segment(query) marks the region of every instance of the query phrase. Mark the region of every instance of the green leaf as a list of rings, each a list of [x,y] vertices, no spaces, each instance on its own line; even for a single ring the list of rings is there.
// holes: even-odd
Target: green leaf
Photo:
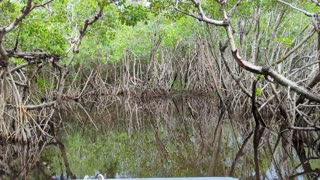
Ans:
[[[260,79],[264,77],[264,75],[262,74],[257,74],[256,77],[258,79]]]
[[[260,87],[256,89],[256,96],[259,97],[260,97],[262,92],[262,88]]]

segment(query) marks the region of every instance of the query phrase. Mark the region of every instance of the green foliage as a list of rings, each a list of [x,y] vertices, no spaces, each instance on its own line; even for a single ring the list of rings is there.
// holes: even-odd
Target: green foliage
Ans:
[[[100,9],[104,9],[104,7],[106,7],[109,3],[110,5],[110,1],[104,0],[98,0],[98,5]]]
[[[21,28],[23,29],[19,37],[20,42],[21,46],[20,46],[23,51],[34,51],[39,50],[50,53],[59,54],[63,54],[65,50],[68,45],[65,39],[62,35],[64,34],[64,30],[56,24],[53,23],[48,21],[43,21],[42,19],[44,18],[42,14],[34,14],[32,17],[35,19],[28,21],[27,19],[26,24],[22,24]]]
[[[320,161],[316,160],[311,160],[311,164],[310,162],[312,169],[316,169],[316,168],[320,167]]]
[[[278,36],[277,41],[282,43],[288,47],[292,46],[293,43],[291,38],[287,37],[279,37]]]
[[[166,21],[167,23],[164,27],[165,34],[164,37],[164,41],[165,45],[169,47],[173,47],[177,42],[185,42],[192,39],[192,40],[196,40],[191,38],[195,37],[193,35],[197,34],[201,34],[201,30],[199,24],[198,24],[194,21],[193,21],[191,17],[183,17],[174,22]]]
[[[173,48],[177,44],[194,42],[198,37],[203,35],[200,23],[196,21],[192,18],[179,13],[173,9],[173,1],[169,0],[150,0],[150,7],[146,7],[142,5],[130,4],[123,0],[119,2],[118,7],[106,0],[90,0],[86,1],[72,0],[59,0],[51,3],[46,7],[36,9],[24,19],[14,32],[5,37],[6,48],[13,48],[17,37],[19,41],[19,49],[23,51],[36,51],[41,50],[49,53],[64,54],[70,47],[70,43],[76,37],[85,19],[94,15],[99,9],[104,8],[104,13],[102,18],[96,23],[88,29],[80,47],[80,52],[73,64],[84,63],[91,61],[104,62],[107,60],[110,62],[117,62],[129,52],[143,60],[148,60],[151,49],[157,40],[161,39],[161,47],[168,48]],[[311,21],[306,21],[306,17],[302,16],[300,12],[289,10],[283,21],[279,27],[279,34],[283,34],[277,37],[276,41],[269,42],[269,35],[274,28],[270,28],[269,20],[274,12],[283,11],[287,7],[276,2],[276,0],[248,0],[242,2],[235,12],[232,21],[235,30],[237,31],[237,23],[236,19],[247,18],[252,18],[255,7],[260,7],[262,14],[260,22],[260,29],[266,31],[266,36],[260,36],[260,46],[264,48],[270,44],[279,43],[286,47],[290,47],[295,44],[294,38],[301,30],[301,26],[307,25]],[[4,0],[0,2],[0,20],[1,24],[8,24],[20,11],[25,4],[25,2]],[[219,4],[215,1],[203,1],[203,8],[207,15],[216,19],[222,19],[222,15]],[[317,10],[313,3],[308,3],[305,1],[292,1],[299,7],[303,6],[308,10],[313,12]],[[196,13],[195,7],[188,5],[181,5],[181,9],[187,12]],[[228,10],[233,7],[237,0],[229,0],[226,9]],[[254,29],[253,27],[247,36],[247,41],[249,42]],[[213,40],[217,41],[226,33],[220,34]],[[292,27],[289,33],[286,32],[288,26]],[[251,52],[250,46],[243,51]],[[33,3],[39,3],[44,1],[38,0]],[[236,39],[238,34],[235,34]]]
[[[256,96],[259,97],[261,96],[262,92],[262,88],[260,87],[259,86],[256,90]]]
[[[25,63],[22,59],[18,58],[10,58],[9,61],[18,65],[24,64]]]
[[[2,0],[4,1],[0,1],[0,16],[2,16],[6,14],[9,14],[15,12],[16,8],[15,4],[11,2],[8,0]]]
[[[41,78],[37,78],[37,87],[38,89],[43,91],[54,86],[54,85],[46,80],[47,79]]]
[[[175,21],[181,18],[182,17],[184,17],[184,15],[178,12],[174,9],[173,1],[171,0],[152,0],[148,1],[152,4],[150,4],[150,8],[151,12],[157,16],[160,15],[162,15],[174,21]],[[186,8],[185,10],[187,10]],[[190,7],[189,8],[190,10]]]
[[[151,26],[145,26],[144,23],[140,22],[135,26],[131,26],[121,25],[119,31],[114,35],[114,39],[110,41],[110,49],[111,53],[110,58],[111,62],[117,61],[118,60],[128,51],[133,53],[138,56],[143,57],[147,55],[151,52],[150,51],[152,47],[152,39],[150,38],[151,32],[152,31],[150,27]]]
[[[140,175],[146,173],[153,173],[151,172],[141,172],[141,165],[147,163],[143,161],[152,161],[156,157],[154,153],[156,149],[151,142],[152,138],[147,138],[153,136],[142,136],[138,135],[134,136],[129,139],[129,135],[127,133],[115,132],[102,136],[93,135],[94,137],[87,134],[83,136],[78,132],[74,132],[65,139],[65,143],[67,150],[67,155],[70,163],[70,167],[78,176],[83,177],[86,175],[94,174],[96,170],[103,172],[107,172],[108,177],[115,177],[115,172],[122,172],[126,171],[131,173],[136,172],[140,173],[131,175],[141,177]],[[51,156],[54,154],[53,150],[48,149],[44,154],[44,158],[50,162],[54,172],[60,172],[60,163],[61,159],[57,156]],[[158,163],[153,165],[154,166],[160,165]],[[142,145],[144,149],[141,149]],[[146,149],[149,152],[145,152]]]
[[[256,74],[256,77],[258,80],[263,78],[265,76],[262,74]]]
[[[174,22],[169,19],[165,16],[160,15],[156,17],[152,17],[152,19],[145,22],[140,21],[134,26],[129,26],[125,24],[119,24],[118,22],[116,29],[112,29],[99,39],[107,39],[103,48],[103,44],[101,48],[106,50],[105,52],[105,56],[109,55],[108,59],[112,62],[115,62],[121,59],[126,52],[130,52],[143,59],[148,57],[152,47],[158,38],[161,38],[163,42],[162,45],[166,47],[174,47],[176,43],[187,42],[193,38],[195,38],[194,34],[199,34],[201,30],[198,24],[189,17],[183,17]],[[99,41],[94,41],[98,42],[99,45]]]
[[[144,6],[140,5],[126,5],[121,12],[121,14],[120,19],[122,23],[127,25],[129,26],[133,26],[137,24],[137,22],[146,20],[148,19],[149,9]]]

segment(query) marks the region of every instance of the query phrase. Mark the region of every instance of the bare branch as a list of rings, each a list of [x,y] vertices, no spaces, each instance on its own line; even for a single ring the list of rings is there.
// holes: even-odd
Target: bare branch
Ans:
[[[98,13],[93,17],[90,19],[86,19],[84,23],[84,24],[79,32],[78,38],[77,39],[74,44],[71,45],[72,48],[73,46],[73,52],[66,65],[66,67],[62,74],[61,80],[59,81],[58,86],[58,98],[62,98],[61,97],[63,93],[66,77],[69,71],[69,67],[74,60],[76,56],[79,52],[79,48],[81,44],[82,40],[85,35],[87,29],[89,25],[91,25],[97,21],[102,15],[103,11],[103,9],[100,9]]]
[[[36,63],[40,63],[40,61],[30,61],[30,62],[22,64],[11,69],[10,70],[11,74],[12,73],[21,69],[29,65],[36,64]]]
[[[263,74],[271,76],[275,80],[280,84],[284,86],[289,87],[296,92],[297,92],[302,95],[303,95],[309,99],[310,100],[320,103],[320,95],[312,92],[307,89],[288,79],[274,70],[270,68],[266,67],[268,68],[264,68],[264,73],[261,74]]]
[[[26,4],[27,5],[23,7],[21,11],[21,15],[20,13],[11,24],[8,25],[3,27],[0,27],[0,66],[5,67],[8,65],[8,61],[9,59],[8,54],[4,47],[3,46],[2,41],[4,37],[7,33],[11,31],[35,8],[41,6],[39,5],[32,6],[32,0],[28,0]],[[41,5],[45,5],[53,1],[54,0],[49,0],[49,1]]]
[[[241,0],[238,0],[231,9],[230,8],[229,15],[227,16],[232,17],[233,14],[237,8],[240,4]]]
[[[184,11],[180,9],[179,10],[178,3],[179,5],[179,0],[176,0],[175,5],[175,9],[179,12],[192,17],[198,19],[200,21],[204,21],[210,24],[213,24],[217,26],[225,26],[229,23],[227,23],[221,20],[216,20],[208,18],[203,11],[201,5],[201,3],[196,0],[192,0],[192,2],[195,4],[199,11],[198,14],[199,12],[200,17],[194,15]]]
[[[39,7],[43,7],[52,2],[54,0],[50,0],[46,2],[41,4],[37,4],[32,7],[32,9]]]
[[[78,96],[77,95],[77,99],[81,98],[81,97],[83,94],[91,78],[94,71],[93,69],[90,73],[90,74],[82,90]]]
[[[320,127],[317,126],[313,127],[300,127],[290,126],[289,129],[297,130],[304,131],[320,131]]]
[[[103,9],[100,9],[98,13],[92,18],[90,19],[86,19],[83,26],[80,31],[80,33],[78,39],[75,43],[74,49],[73,50],[73,54],[69,59],[67,66],[67,67],[70,66],[70,65],[74,59],[76,54],[79,52],[79,48],[81,44],[82,40],[85,35],[85,33],[89,25],[91,25],[97,21],[102,15],[103,11]]]
[[[24,109],[29,110],[35,110],[44,108],[49,107],[55,106],[54,105],[58,102],[56,101],[49,101],[51,102],[46,102],[36,105],[29,105],[23,106]],[[15,108],[20,108],[20,107],[12,105],[10,105],[8,104],[7,106]]]
[[[320,103],[320,95],[314,93],[310,91],[304,87],[300,86],[296,83],[288,79],[274,70],[270,67],[268,67],[258,66],[242,59],[242,58],[239,54],[239,52],[235,44],[235,41],[233,35],[233,30],[229,22],[230,22],[229,18],[224,7],[224,3],[221,3],[221,8],[223,15],[224,19],[223,23],[225,27],[229,42],[234,60],[236,61],[239,66],[248,71],[257,74],[261,74],[265,75],[266,79],[270,81],[270,77],[272,78],[280,84],[286,87],[289,87],[296,92],[306,97],[310,100]],[[208,23],[218,25],[214,23],[211,22],[214,20],[207,20],[209,19],[205,16],[203,11],[199,2],[195,0],[191,0],[197,8],[202,18],[201,20]],[[175,2],[179,2],[178,0]]]
[[[44,52],[14,52],[10,50],[6,50],[7,53],[8,51],[8,56],[9,58],[12,57],[24,59],[28,61],[33,60],[38,60],[42,59],[45,60],[49,60],[53,59],[57,61],[57,60],[61,59],[61,56],[59,55],[46,53]]]
[[[4,34],[5,34],[11,31],[12,30],[25,18],[34,8],[32,8],[32,0],[28,0],[26,6],[24,7],[23,8],[20,15],[18,15],[18,16],[12,23],[5,27],[0,28],[0,39],[2,39]]]
[[[280,0],[277,1],[279,2],[286,5],[291,7],[291,8],[301,12],[305,14],[306,16],[311,17],[313,16],[313,13],[310,13],[301,9],[298,8],[287,2]]]
[[[292,54],[307,41],[314,35],[316,31],[315,30],[311,30],[313,31],[308,35],[298,44],[287,53],[278,61],[272,64],[275,65],[276,65],[284,61]]]

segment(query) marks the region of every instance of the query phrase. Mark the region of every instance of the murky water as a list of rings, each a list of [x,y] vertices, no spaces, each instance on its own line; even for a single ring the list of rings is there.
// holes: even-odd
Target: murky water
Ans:
[[[291,144],[285,141],[285,135],[289,135],[291,131],[287,131],[280,137],[276,131],[255,126],[252,120],[226,114],[220,117],[219,104],[214,99],[206,98],[174,98],[170,99],[159,99],[146,102],[137,102],[130,100],[121,100],[107,105],[87,104],[86,109],[91,116],[92,120],[82,111],[76,114],[66,112],[64,116],[65,122],[57,135],[64,145],[70,171],[80,179],[86,175],[93,176],[99,173],[111,178],[130,177],[180,177],[213,176],[226,176],[244,179],[250,179],[258,177],[267,179],[312,178],[319,172],[320,164],[319,155],[313,146],[304,143],[303,151],[297,149]],[[36,165],[28,176],[32,179],[41,179],[50,177],[54,175],[59,176],[67,172],[63,153],[55,144],[43,147],[40,157],[41,161],[32,162]],[[301,159],[305,161],[302,166]]]

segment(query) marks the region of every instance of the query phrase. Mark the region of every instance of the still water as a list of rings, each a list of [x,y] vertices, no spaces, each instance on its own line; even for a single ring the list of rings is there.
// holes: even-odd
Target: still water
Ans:
[[[18,169],[14,171],[23,171],[31,179],[41,179],[64,175],[68,172],[73,174],[78,178],[82,178],[86,175],[93,176],[101,174],[109,178],[165,177],[196,177],[219,176],[235,177],[242,179],[293,179],[297,178],[301,179],[316,178],[320,167],[319,155],[312,145],[304,144],[303,151],[297,150],[284,138],[292,131],[288,131],[280,136],[277,128],[271,129],[256,127],[252,118],[245,119],[238,115],[225,113],[220,117],[219,102],[211,98],[192,98],[178,97],[169,99],[159,99],[141,102],[128,99],[116,99],[109,103],[100,103],[94,102],[85,106],[86,112],[80,109],[76,112],[65,111],[62,116],[64,120],[56,134],[61,143],[65,152],[61,151],[61,146],[54,143],[49,143],[39,150],[40,154],[36,156],[29,152],[21,156],[28,162],[23,165],[32,164],[31,171],[27,171],[28,167]],[[31,164],[27,158],[28,154],[34,159]],[[24,152],[21,146],[19,151]]]

